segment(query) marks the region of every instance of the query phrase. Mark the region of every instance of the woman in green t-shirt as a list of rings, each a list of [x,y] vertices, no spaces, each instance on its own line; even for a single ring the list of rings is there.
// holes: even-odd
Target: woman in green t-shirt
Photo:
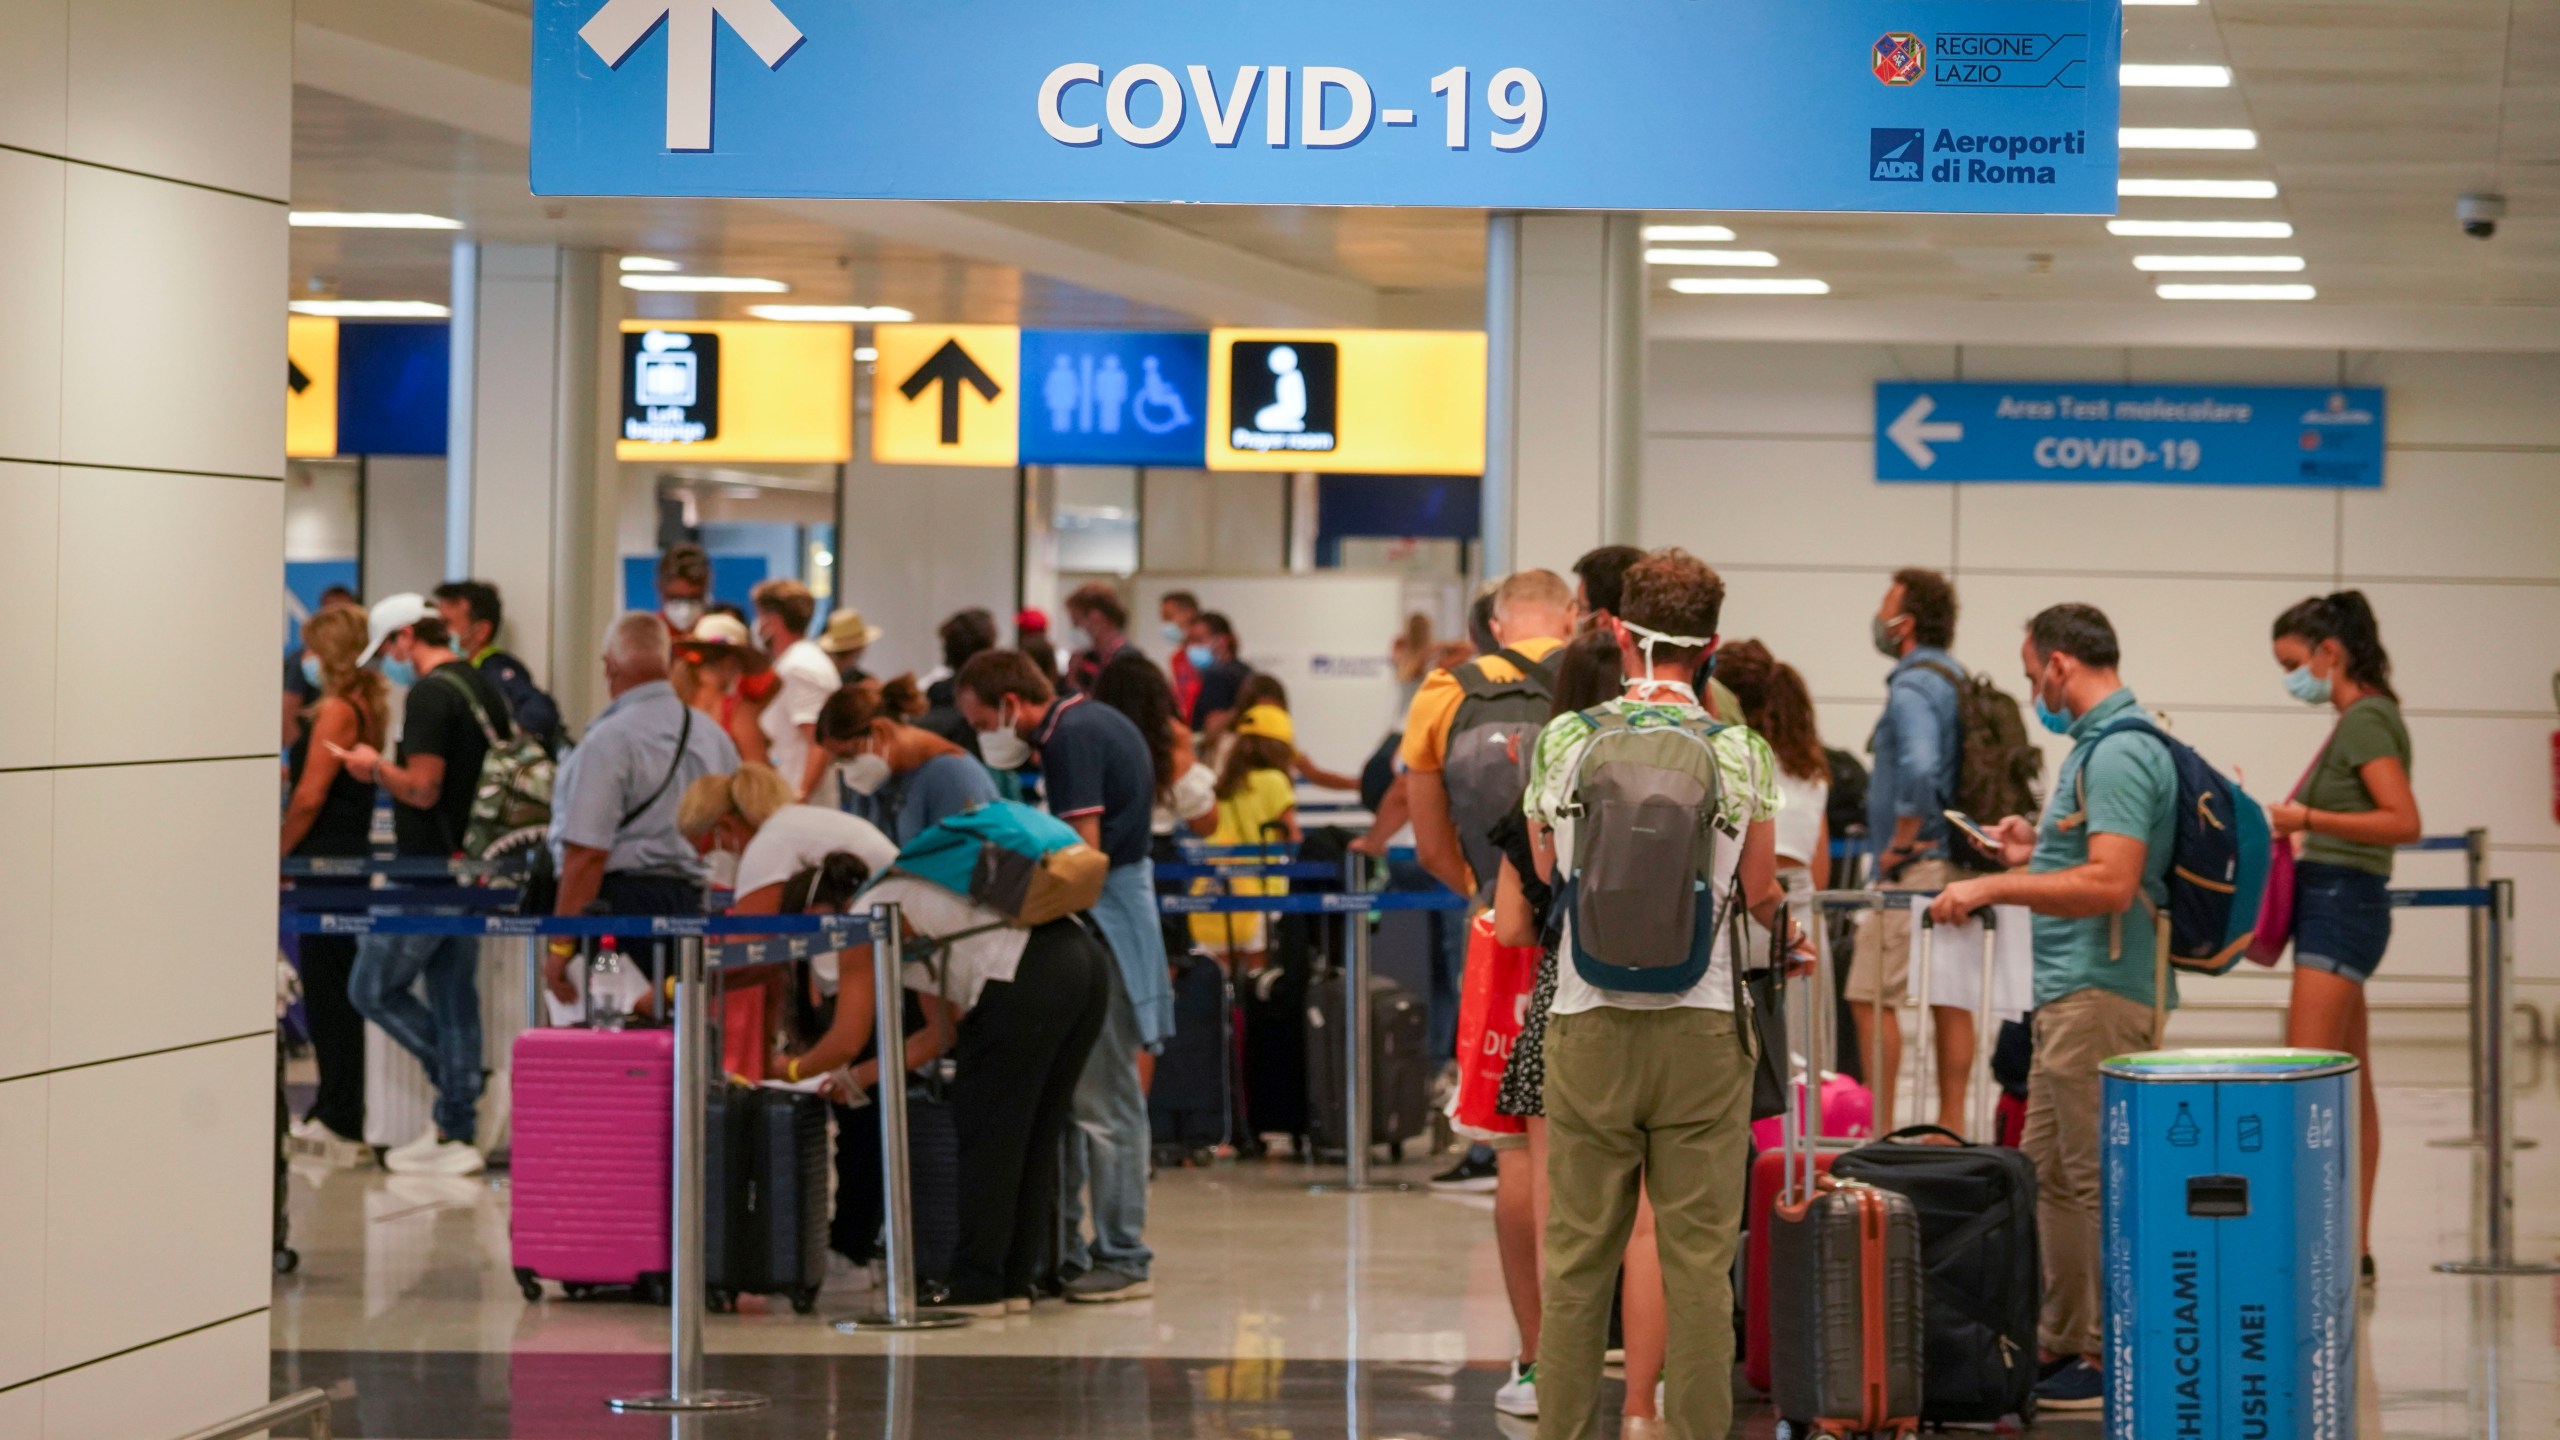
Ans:
[[[2362,1192],[2367,1237],[2381,1139],[2373,1093],[2365,985],[2381,961],[2393,927],[2388,892],[2395,848],[2421,836],[2421,816],[2410,783],[2411,748],[2372,609],[2361,592],[2351,590],[2306,600],[2283,612],[2273,626],[2273,650],[2288,692],[2303,703],[2333,707],[2338,722],[2292,797],[2269,810],[2272,828],[2296,847],[2293,978],[2288,1021],[2289,1045],[2351,1052],[2360,1061]],[[2368,1279],[2373,1271],[2368,1237],[2362,1263]]]

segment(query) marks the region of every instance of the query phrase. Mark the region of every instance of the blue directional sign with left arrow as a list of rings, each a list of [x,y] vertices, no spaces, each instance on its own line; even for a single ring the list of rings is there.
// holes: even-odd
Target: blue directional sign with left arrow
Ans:
[[[2384,477],[2385,395],[2380,388],[2077,384],[1982,382],[1878,382],[1875,393],[1875,477],[1886,482],[2134,482],[2378,489]]]

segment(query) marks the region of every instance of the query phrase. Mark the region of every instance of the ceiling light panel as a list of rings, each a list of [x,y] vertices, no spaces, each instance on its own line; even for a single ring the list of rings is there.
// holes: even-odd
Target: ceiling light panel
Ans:
[[[1708,224],[1692,225],[1661,224],[1643,226],[1642,237],[1646,242],[1731,242],[1737,238],[1734,231],[1725,226]]]
[[[289,302],[289,310],[297,314],[336,318],[438,319],[450,317],[447,305],[432,302],[391,300],[307,300]]]
[[[671,273],[681,271],[682,263],[671,259],[644,255],[629,255],[619,258],[618,267],[622,273]]]
[[[2118,196],[2129,198],[2186,198],[2260,200],[2277,198],[2279,191],[2277,183],[2269,180],[2166,179],[2119,178]]]
[[[687,293],[756,293],[773,294],[788,293],[791,287],[784,282],[767,278],[734,276],[654,274],[624,274],[619,281],[624,288],[646,292]]]
[[[2300,272],[2306,267],[2302,256],[2277,255],[2138,255],[2132,258],[2135,269],[2148,272]]]
[[[2119,133],[2120,149],[2245,151],[2257,149],[2258,138],[2254,129],[2238,128],[2122,127]]]
[[[2232,73],[2228,66],[2205,64],[2145,64],[2127,63],[2120,66],[2120,84],[2129,88],[2228,88],[2232,82]]]
[[[761,319],[791,322],[860,324],[867,323],[906,323],[915,318],[912,312],[895,306],[762,304],[749,306],[749,314]]]
[[[2259,284],[2163,283],[2156,286],[2155,292],[2159,298],[2173,300],[2307,301],[2316,298],[2317,290],[2311,284]]]
[[[2111,234],[2123,237],[2233,239],[2288,239],[2294,235],[2292,224],[2284,221],[2159,220],[2122,218],[2107,221],[2107,229]]]
[[[463,222],[457,219],[421,213],[392,212],[289,211],[289,224],[296,228],[372,229],[456,231],[465,228]]]
[[[1763,268],[1775,267],[1779,260],[1772,252],[1755,250],[1723,250],[1688,248],[1655,248],[1645,251],[1644,260],[1648,265],[1690,265]]]
[[[1830,292],[1826,281],[1808,278],[1757,278],[1679,277],[1671,280],[1668,287],[1676,293],[1690,295],[1822,295]]]

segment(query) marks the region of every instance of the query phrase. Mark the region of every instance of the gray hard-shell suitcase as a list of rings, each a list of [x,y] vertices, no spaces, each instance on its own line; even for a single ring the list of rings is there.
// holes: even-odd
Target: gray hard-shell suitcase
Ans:
[[[1810,1140],[1789,1125],[1787,1183],[1770,1219],[1770,1332],[1775,1403],[1788,1437],[1909,1436],[1918,1432],[1923,1400],[1925,1334],[1919,1221],[1910,1200],[1890,1191],[1814,1173]],[[1803,1113],[1804,1080],[1797,1078],[1797,1113]]]
[[[1388,980],[1370,979],[1370,1143],[1389,1147],[1391,1159],[1402,1160],[1404,1143],[1426,1132],[1430,1120],[1427,1016],[1423,1004],[1411,991]],[[1345,1145],[1346,1085],[1342,1047],[1344,976],[1337,970],[1309,986],[1306,1038],[1310,1142],[1320,1155],[1341,1155]]]

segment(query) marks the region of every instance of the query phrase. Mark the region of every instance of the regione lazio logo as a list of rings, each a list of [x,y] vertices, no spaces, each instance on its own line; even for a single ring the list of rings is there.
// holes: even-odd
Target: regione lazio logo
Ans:
[[[1878,127],[1871,130],[1871,148],[1870,177],[1871,181],[1921,181],[1924,132],[1917,128]]]
[[[607,65],[618,68],[664,20],[666,28],[666,149],[673,151],[706,151],[711,149],[715,21],[724,21],[768,69],[777,67],[800,46],[805,37],[772,0],[607,0],[579,31],[580,37]]]
[[[1872,70],[1878,80],[1889,86],[1906,86],[1915,83],[1925,69],[1925,46],[1916,34],[1905,32],[1888,32],[1875,42],[1872,52]]]

